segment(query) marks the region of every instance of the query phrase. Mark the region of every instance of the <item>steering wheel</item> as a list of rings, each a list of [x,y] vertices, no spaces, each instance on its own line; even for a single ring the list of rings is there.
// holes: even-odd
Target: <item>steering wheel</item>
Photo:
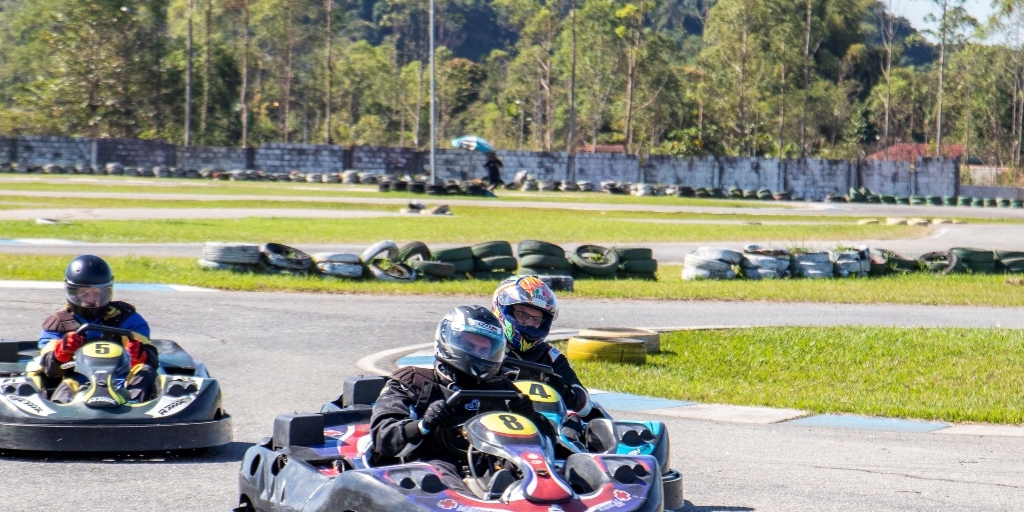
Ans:
[[[86,331],[96,331],[117,336],[133,337],[132,331],[124,329],[86,323],[80,326],[75,332],[80,335],[84,335]]]
[[[552,366],[516,359],[506,359],[502,362],[504,366],[509,366],[532,373],[536,374],[539,376],[549,376],[558,379],[562,378],[553,370]]]
[[[457,405],[464,402],[475,399],[494,400],[509,400],[518,398],[523,395],[517,391],[509,390],[466,390],[462,389],[457,391],[447,398],[445,402],[448,406],[453,408]],[[464,452],[467,450],[465,446],[460,446],[455,442],[464,438],[461,429],[463,422],[438,432],[438,437],[442,445],[447,449],[454,452]]]

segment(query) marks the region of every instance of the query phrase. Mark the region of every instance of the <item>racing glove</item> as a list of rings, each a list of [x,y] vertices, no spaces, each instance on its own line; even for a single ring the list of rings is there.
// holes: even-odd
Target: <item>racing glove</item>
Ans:
[[[573,397],[573,393],[571,388],[565,384],[564,380],[561,376],[552,374],[545,374],[544,382],[553,388],[557,392],[558,392],[564,402],[568,403],[572,401]]]
[[[532,400],[527,395],[520,394],[517,398],[509,400],[508,405],[509,411],[523,416],[530,417],[535,413],[535,411]]]
[[[140,364],[145,364],[147,357],[145,352],[143,349],[143,343],[138,339],[142,336],[134,332],[132,337],[122,337],[123,344],[131,359],[131,367],[134,367]]]
[[[441,428],[449,426],[454,416],[454,410],[447,404],[445,400],[436,400],[430,404],[423,415],[422,424],[422,430],[429,432]]]
[[[86,340],[82,335],[72,331],[67,333],[57,344],[53,350],[54,358],[61,363],[68,363],[71,359],[76,351],[79,350]]]

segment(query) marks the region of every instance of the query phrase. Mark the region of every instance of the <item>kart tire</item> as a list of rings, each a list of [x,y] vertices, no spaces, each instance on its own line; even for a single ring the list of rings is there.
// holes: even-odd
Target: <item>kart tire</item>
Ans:
[[[386,270],[381,268],[378,262],[381,260],[371,260],[367,266],[371,273],[377,280],[389,282],[414,282],[416,277],[416,271],[403,264],[397,263],[392,263]]]
[[[570,268],[569,260],[562,256],[556,256],[536,254],[531,254],[521,257],[520,264],[525,267],[536,268],[554,269],[559,270],[566,270]]]
[[[312,261],[317,264],[324,263],[349,264],[356,264],[361,265],[362,261],[358,255],[347,253],[318,252],[311,255]]]
[[[504,256],[494,256],[474,259],[474,272],[507,271],[513,271],[518,268],[518,261],[512,256],[506,255]]]
[[[518,254],[521,258],[526,255],[544,255],[565,257],[565,250],[560,246],[546,242],[535,240],[524,240],[519,242],[517,249]]]
[[[729,263],[715,259],[710,259],[702,257],[696,253],[689,253],[684,259],[684,266],[687,268],[698,269],[723,272],[727,270],[731,270],[731,266]]]
[[[456,272],[456,268],[453,264],[446,262],[428,261],[416,259],[405,261],[408,266],[414,269],[420,274],[431,277],[446,278],[450,278],[454,276]]]
[[[365,269],[361,263],[323,262],[314,264],[316,269],[321,274],[338,277],[353,278],[361,278]]]
[[[453,247],[455,248],[437,249],[433,250],[432,253],[433,259],[437,261],[454,262],[473,258],[473,253],[471,247]]]
[[[480,259],[498,256],[514,256],[514,254],[510,243],[506,241],[491,241],[472,246],[471,249],[473,257]]]
[[[308,271],[312,265],[312,260],[310,256],[304,252],[286,245],[274,243],[267,243],[261,247],[261,252],[267,265],[278,269]]]
[[[619,339],[633,339],[643,341],[648,353],[656,353],[660,352],[660,345],[661,335],[656,331],[644,329],[607,327],[609,328],[605,328],[583,329],[576,335],[581,338],[585,338],[608,339],[612,340]]]
[[[398,251],[398,260],[404,262],[414,259],[429,260],[433,259],[432,253],[424,242],[412,241],[401,246]]]
[[[600,277],[605,277],[613,275],[618,269],[620,262],[618,254],[613,250],[608,248],[592,245],[584,245],[579,247],[572,253],[570,258],[572,265],[579,269],[581,273],[591,276]]]
[[[521,267],[516,273],[516,275],[522,276],[528,275],[543,276],[572,277],[572,273],[571,270],[561,269],[539,268]]]
[[[738,265],[742,262],[743,256],[740,252],[731,250],[709,247],[701,247],[697,249],[696,254],[706,259],[720,260],[734,265]]]
[[[628,273],[649,274],[653,274],[657,272],[657,260],[650,259],[648,260],[630,260],[622,262],[619,267],[620,271]]]
[[[652,249],[648,248],[616,247],[611,248],[616,252],[620,260],[620,262],[634,260],[648,260],[653,259],[653,253]]]
[[[202,259],[213,262],[231,264],[254,265],[258,263],[260,259],[260,246],[252,244],[215,242],[207,242],[202,249]]]
[[[644,341],[626,338],[612,339],[597,339],[578,337],[569,338],[565,354],[569,361],[595,361],[625,364],[646,364],[647,352]]]
[[[475,266],[475,261],[471,258],[467,259],[451,261],[445,261],[453,265],[455,270],[455,274],[463,276],[468,273],[473,271]]]
[[[373,260],[383,253],[387,252],[387,259],[394,261],[397,260],[399,252],[395,242],[388,240],[383,240],[372,245],[363,251],[360,256],[361,261],[368,265]]]

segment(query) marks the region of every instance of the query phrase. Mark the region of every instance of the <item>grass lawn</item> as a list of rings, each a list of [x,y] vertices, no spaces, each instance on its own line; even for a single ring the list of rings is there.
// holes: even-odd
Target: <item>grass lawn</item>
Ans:
[[[783,327],[677,332],[662,335],[662,354],[649,356],[647,365],[639,366],[585,362],[572,363],[584,383],[597,388],[644,395],[702,402],[794,408],[820,413],[848,413],[877,416],[1013,424],[1024,422],[1024,338],[1023,331],[1003,329],[845,327]]]
[[[576,280],[574,294],[559,293],[572,298],[680,300],[756,300],[782,302],[857,303],[876,303],[1024,307],[1024,286],[1006,284],[1006,277],[994,275],[949,275],[917,274],[855,279],[752,281],[709,281],[689,282],[680,280],[681,266],[664,265],[659,270],[658,281],[628,279],[612,280]],[[466,295],[491,296],[496,281],[467,280],[434,282],[386,283],[368,279],[356,281],[316,276],[303,277],[206,270],[198,266],[195,259],[181,258],[108,257],[119,282],[178,284],[242,291],[271,291],[421,295]],[[70,257],[58,256],[0,254],[0,279],[59,281]]]
[[[203,242],[211,240],[272,241],[284,243],[369,243],[382,239],[415,240],[437,243],[474,243],[489,240],[508,240],[539,239],[554,242],[653,242],[738,241],[764,242],[791,240],[796,245],[806,241],[828,240],[851,241],[871,239],[904,239],[926,236],[929,228],[879,225],[857,226],[852,219],[843,218],[818,224],[762,225],[756,223],[765,219],[755,216],[664,214],[633,212],[568,211],[562,210],[455,207],[453,216],[403,216],[356,219],[325,219],[275,218],[103,221],[78,221],[66,224],[39,225],[32,221],[0,221],[0,238],[56,238],[93,242]],[[713,220],[748,222],[752,224],[695,224],[642,221]],[[344,205],[346,209],[362,209],[397,212],[396,206]],[[159,207],[158,201],[148,201],[137,207]],[[270,202],[244,205],[251,208],[263,208]],[[801,218],[802,223],[825,220]],[[324,205],[310,203],[309,208],[320,208]],[[118,203],[122,207],[132,207],[131,203]],[[207,206],[194,203],[193,207]]]

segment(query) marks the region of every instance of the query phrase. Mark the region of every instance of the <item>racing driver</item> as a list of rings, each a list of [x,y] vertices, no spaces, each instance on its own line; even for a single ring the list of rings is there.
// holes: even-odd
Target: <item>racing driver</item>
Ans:
[[[459,306],[448,312],[439,323],[435,335],[435,360],[433,368],[404,367],[394,372],[373,407],[371,422],[374,456],[390,458],[397,457],[427,462],[441,473],[441,479],[448,487],[468,492],[456,465],[465,462],[466,441],[454,438],[449,427],[458,426],[474,416],[486,411],[510,411],[530,418],[550,440],[553,436],[552,428],[542,416],[536,413],[529,398],[523,395],[511,400],[471,400],[448,405],[445,400],[458,390],[516,390],[513,384],[500,374],[505,352],[505,343],[499,323],[492,313],[482,306]]]
[[[84,323],[131,330],[133,337],[122,337],[122,342],[131,360],[131,369],[123,385],[132,401],[146,401],[155,381],[158,358],[156,349],[149,343],[150,326],[131,304],[112,300],[114,279],[110,266],[102,258],[92,255],[81,255],[72,260],[66,268],[64,286],[67,302],[64,307],[44,320],[39,340],[41,351],[40,369],[47,389],[56,385],[50,399],[55,402],[67,403],[74,397],[83,381],[83,377],[61,366],[71,361],[75,353],[86,341],[103,337],[99,331],[88,331],[81,335],[75,332]]]

